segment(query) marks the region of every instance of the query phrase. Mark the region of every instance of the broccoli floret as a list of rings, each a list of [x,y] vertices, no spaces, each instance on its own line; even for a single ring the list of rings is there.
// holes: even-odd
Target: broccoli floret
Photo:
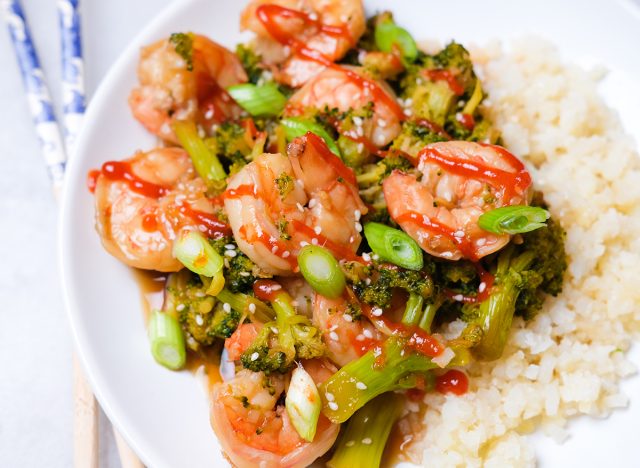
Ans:
[[[170,275],[167,281],[163,310],[177,317],[187,337],[186,342],[189,348],[195,351],[199,350],[201,346],[211,346],[216,339],[228,338],[235,331],[241,319],[241,313],[236,309],[225,310],[223,304],[215,298],[206,294],[209,284],[198,276],[185,269],[181,271]]]
[[[562,290],[562,282],[567,263],[564,247],[564,232],[556,221],[548,219],[547,226],[523,235],[521,244],[512,243],[498,253],[494,272],[495,282],[488,299],[477,305],[466,304],[463,308],[463,318],[469,322],[471,327],[482,327],[482,338],[473,351],[477,358],[484,360],[494,360],[500,357],[507,339],[514,313],[522,314],[526,319],[532,318],[542,306],[545,294],[557,295]]]
[[[210,240],[211,245],[215,248],[217,252],[225,258],[223,274],[225,281],[225,287],[234,293],[246,293],[250,292],[255,281],[260,278],[266,278],[272,276],[265,273],[239,249],[233,237],[223,237],[216,240]],[[232,250],[236,253],[232,256],[224,254],[228,250]]]
[[[276,296],[271,302],[276,314],[276,319],[265,324],[254,341],[241,356],[241,362],[244,367],[255,372],[276,373],[288,373],[299,359],[312,359],[324,355],[325,349],[320,331],[312,325],[307,317],[297,314],[293,306],[291,297],[283,289]]]
[[[388,216],[386,212],[386,203],[382,189],[382,183],[395,169],[407,173],[411,173],[415,172],[412,163],[407,159],[399,155],[389,155],[379,161],[375,164],[369,164],[362,167],[356,177],[358,182],[360,195],[364,202],[371,206],[373,209],[367,221],[371,221],[371,218],[382,219],[386,220]],[[383,216],[376,215],[376,211],[381,211]]]
[[[193,68],[193,34],[189,33],[174,33],[170,35],[169,41],[174,45],[176,53],[182,57],[185,61],[187,65],[187,70],[192,72]]]
[[[394,288],[398,288],[425,298],[430,298],[434,291],[434,287],[433,282],[430,277],[419,271],[407,270],[400,268],[392,268],[385,266],[374,272],[369,282],[365,279],[359,281],[354,284],[354,290],[356,294],[361,301],[371,305],[375,305],[384,309],[388,307],[391,303]]]
[[[261,65],[261,58],[251,47],[244,44],[239,44],[236,48],[236,54],[242,65],[249,79],[250,83],[256,84],[261,77],[264,70]]]

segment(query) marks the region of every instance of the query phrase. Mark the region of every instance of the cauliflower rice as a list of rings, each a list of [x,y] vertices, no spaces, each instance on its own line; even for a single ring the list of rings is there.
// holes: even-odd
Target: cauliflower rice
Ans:
[[[570,260],[562,294],[556,298],[549,297],[542,311],[529,324],[516,318],[503,358],[492,363],[473,363],[469,369],[470,391],[461,397],[430,393],[425,400],[428,406],[425,416],[426,431],[423,448],[414,445],[413,450],[423,450],[422,458],[432,466],[534,466],[536,456],[523,435],[537,426],[560,442],[567,436],[565,426],[568,418],[580,414],[604,416],[614,409],[627,406],[628,398],[619,392],[618,381],[636,372],[636,367],[624,357],[640,327],[640,290],[637,286],[640,270],[640,162],[633,140],[625,134],[616,114],[605,105],[597,90],[598,77],[574,66],[564,64],[555,48],[542,40],[528,38],[514,43],[508,53],[496,44],[473,55],[477,70],[489,95],[486,112],[503,134],[505,146],[527,162],[537,188],[543,191],[551,211],[567,231],[566,247]],[[446,332],[456,336],[464,325],[454,321]]]

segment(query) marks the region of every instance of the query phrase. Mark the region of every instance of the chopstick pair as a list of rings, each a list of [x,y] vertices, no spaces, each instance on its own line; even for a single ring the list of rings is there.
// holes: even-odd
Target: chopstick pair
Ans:
[[[79,0],[58,0],[58,14],[61,38],[63,111],[63,124],[64,142],[56,119],[52,100],[27,22],[19,0],[3,0],[1,4],[4,15],[13,43],[25,88],[28,102],[49,176],[55,191],[59,191],[63,183],[67,155],[73,155],[85,109],[84,73],[80,32]]]
[[[26,92],[27,100],[55,196],[59,196],[63,184],[67,158],[74,156],[85,110],[84,68],[82,50],[79,7],[79,0],[58,0],[57,4],[59,27],[61,38],[63,117],[62,133],[56,119],[52,99],[21,4],[18,0],[1,0],[0,5],[11,36]],[[74,352],[73,367],[74,371],[74,465],[79,468],[97,468],[99,463],[98,456],[98,405]],[[139,468],[144,466],[114,428],[115,438],[123,468]]]

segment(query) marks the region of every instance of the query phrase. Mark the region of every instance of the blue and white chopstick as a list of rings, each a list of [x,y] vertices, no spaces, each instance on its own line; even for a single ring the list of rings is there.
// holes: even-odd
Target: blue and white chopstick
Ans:
[[[68,157],[73,157],[85,110],[84,64],[82,54],[81,31],[79,8],[80,0],[58,0],[58,8],[59,26],[61,37],[62,76],[63,114],[63,130],[66,148]]]
[[[16,0],[2,0],[1,6],[14,46],[26,92],[29,106],[50,178],[55,190],[59,189],[63,183],[66,159],[66,155],[58,125],[55,118],[51,96],[45,81],[43,71],[40,65],[32,39],[20,2]]]

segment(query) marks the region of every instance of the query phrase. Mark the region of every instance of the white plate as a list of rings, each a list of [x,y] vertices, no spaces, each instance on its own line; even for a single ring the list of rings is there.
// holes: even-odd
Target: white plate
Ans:
[[[61,228],[61,263],[67,308],[78,350],[92,386],[105,412],[149,467],[213,467],[225,465],[217,441],[209,425],[207,400],[197,381],[187,372],[173,373],[154,363],[148,349],[140,303],[140,293],[130,271],[104,251],[93,228],[93,200],[85,185],[87,172],[108,160],[125,158],[138,149],[149,149],[154,141],[131,116],[126,102],[128,94],[136,80],[135,71],[139,48],[172,32],[190,30],[203,33],[230,47],[243,39],[238,31],[238,15],[244,2],[213,0],[189,0],[173,4],[148,26],[130,46],[103,81],[89,108],[77,156],[68,167]],[[482,44],[493,38],[508,39],[531,32],[549,38],[558,45],[566,58],[582,64],[602,63],[613,70],[601,89],[610,105],[618,110],[628,131],[640,141],[640,55],[634,50],[640,42],[640,13],[632,3],[620,1],[546,0],[519,2],[490,0],[420,1],[403,0],[391,2],[373,0],[365,2],[369,13],[391,6],[399,24],[409,29],[416,38],[456,39],[460,42]],[[604,423],[583,419],[572,425],[574,436],[562,447],[544,437],[532,437],[544,466],[568,466],[570,462],[586,467],[603,466],[614,457],[617,467],[637,466],[637,431],[640,419],[640,378],[624,383],[627,393],[636,397],[629,410],[617,413]]]

